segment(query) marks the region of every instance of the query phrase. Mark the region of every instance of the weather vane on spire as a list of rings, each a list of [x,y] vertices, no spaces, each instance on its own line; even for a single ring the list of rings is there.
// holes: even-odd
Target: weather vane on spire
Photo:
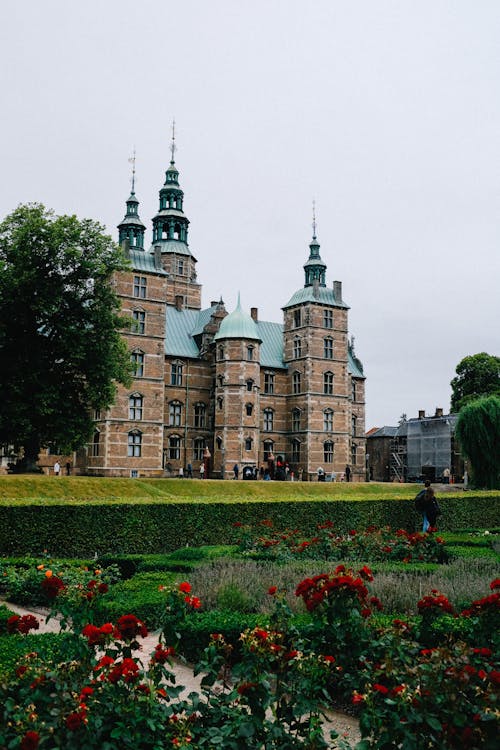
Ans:
[[[175,118],[173,119],[172,128],[172,133],[171,154],[171,163],[173,164],[175,160],[174,155],[176,150],[175,139]]]
[[[132,189],[131,191],[133,195],[135,192],[135,170],[136,154],[136,150],[134,145],[133,153],[132,157],[128,160],[132,165]]]
[[[314,198],[312,203],[313,217],[313,221],[312,225],[313,233],[313,237],[315,240],[316,236],[316,224],[315,201]]]

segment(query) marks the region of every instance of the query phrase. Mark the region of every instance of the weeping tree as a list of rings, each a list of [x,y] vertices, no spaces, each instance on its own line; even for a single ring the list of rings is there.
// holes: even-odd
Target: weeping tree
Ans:
[[[491,489],[500,489],[500,396],[490,395],[470,402],[461,409],[457,421],[455,434],[466,457],[470,460],[472,472],[472,478],[475,485]]]

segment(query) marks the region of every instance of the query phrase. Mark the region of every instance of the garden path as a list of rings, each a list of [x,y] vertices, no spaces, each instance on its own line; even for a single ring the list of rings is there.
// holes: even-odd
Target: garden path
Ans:
[[[354,747],[361,739],[358,720],[342,712],[330,710],[326,712],[327,716],[324,726],[327,731],[334,729]],[[28,614],[34,615],[40,622],[39,630],[32,632],[37,633],[60,632],[60,624],[57,618],[51,618],[47,623],[46,618],[50,610],[42,608],[35,608],[28,609],[0,599],[0,604],[4,604],[13,612],[22,616]],[[183,685],[184,689],[181,695],[185,698],[192,691],[200,692],[200,683],[203,675],[193,675],[193,666],[179,661],[175,659],[172,668],[175,674],[177,684]],[[142,639],[141,647],[136,654],[143,662],[147,662],[149,657],[154,651],[159,639],[160,631],[149,632],[147,637]]]

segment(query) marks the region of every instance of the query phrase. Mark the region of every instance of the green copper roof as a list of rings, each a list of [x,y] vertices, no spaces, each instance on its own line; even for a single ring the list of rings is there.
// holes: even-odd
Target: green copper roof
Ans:
[[[342,300],[336,300],[334,294],[333,289],[321,286],[315,291],[314,286],[308,286],[300,289],[292,295],[291,299],[284,305],[282,309],[286,309],[302,303],[309,302],[331,305],[342,308],[349,309],[349,306],[345,304]]]
[[[191,257],[196,260],[192,254],[187,244],[183,241],[170,239],[171,240],[158,240],[153,242],[151,248],[155,246],[160,246],[162,254],[167,253],[174,253],[178,255],[183,255]]]
[[[352,350],[350,345],[348,348],[348,363],[347,367],[348,371],[352,376],[361,378],[365,378],[363,371],[362,365],[359,359],[355,357]]]
[[[155,258],[154,254],[143,250],[137,250],[130,247],[130,255],[129,257],[133,270],[138,271],[151,272],[163,276],[169,276],[163,268],[155,266]]]
[[[195,310],[183,310],[179,311],[175,307],[167,306],[166,311],[166,329],[165,354],[175,356],[198,358],[199,354],[199,350],[194,337],[196,334],[201,333],[204,327],[209,321],[211,316],[216,308],[215,306],[201,311]]]
[[[263,321],[257,322],[257,329],[261,340],[260,355],[260,361],[261,367],[279,368],[286,369],[287,365],[283,361],[283,325],[278,323]]]
[[[218,333],[215,336],[215,340],[231,338],[237,338],[261,341],[256,323],[249,314],[245,313],[241,308],[240,300],[238,294],[238,301],[236,309],[224,318],[220,325]]]

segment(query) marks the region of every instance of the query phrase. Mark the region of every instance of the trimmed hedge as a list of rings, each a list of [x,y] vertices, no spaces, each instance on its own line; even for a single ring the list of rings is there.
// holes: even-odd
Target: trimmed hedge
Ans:
[[[271,519],[278,528],[300,528],[305,534],[314,533],[318,522],[331,520],[340,531],[365,528],[372,525],[406,529],[412,531],[420,528],[420,515],[415,512],[412,500],[368,500],[356,501],[209,503],[150,503],[138,504],[116,503],[111,504],[7,505],[0,505],[0,555],[38,554],[45,549],[60,556],[87,556],[111,554],[144,554],[167,553],[184,546],[234,544],[234,523],[254,524],[264,519]],[[497,525],[500,514],[500,496],[484,497],[470,493],[439,497],[442,514],[439,519],[439,530],[453,531],[466,527],[491,528]]]

